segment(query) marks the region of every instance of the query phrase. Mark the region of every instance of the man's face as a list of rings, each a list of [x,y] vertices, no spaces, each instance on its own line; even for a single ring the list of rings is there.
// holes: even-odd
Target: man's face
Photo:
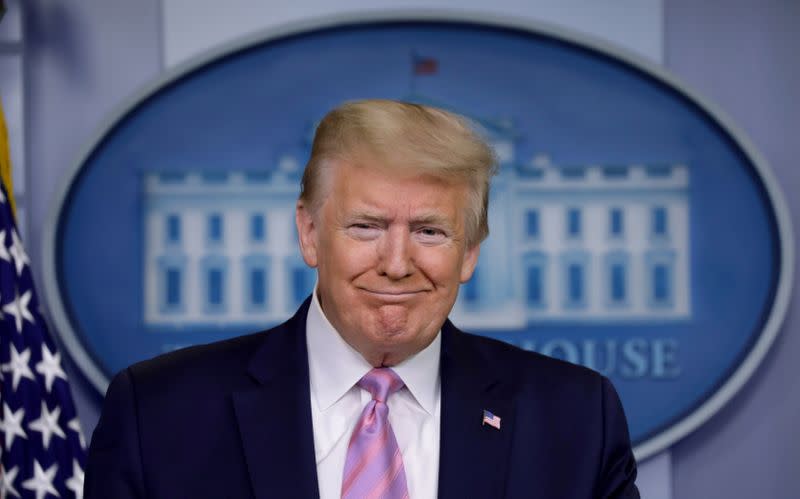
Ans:
[[[318,269],[318,295],[326,316],[345,340],[375,366],[396,364],[425,348],[432,342],[455,302],[459,284],[470,279],[477,261],[479,245],[467,249],[465,234],[465,213],[468,186],[426,176],[403,173],[392,173],[347,162],[331,165],[329,193],[318,212],[312,215],[302,203],[298,203],[297,220],[302,253],[307,264]]]

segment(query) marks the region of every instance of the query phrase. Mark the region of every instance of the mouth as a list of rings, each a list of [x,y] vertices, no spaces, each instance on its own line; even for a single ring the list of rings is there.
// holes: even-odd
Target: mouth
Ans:
[[[380,290],[364,288],[359,288],[365,293],[382,301],[389,302],[403,302],[417,297],[425,293],[425,290]]]

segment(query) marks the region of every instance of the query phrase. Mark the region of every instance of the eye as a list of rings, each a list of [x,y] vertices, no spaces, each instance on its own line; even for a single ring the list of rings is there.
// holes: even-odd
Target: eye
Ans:
[[[358,222],[351,224],[346,228],[346,232],[352,237],[359,240],[368,240],[377,238],[380,234],[381,228],[375,224]]]
[[[439,228],[427,226],[421,227],[414,232],[420,240],[424,243],[434,244],[445,241],[448,237],[446,232]]]

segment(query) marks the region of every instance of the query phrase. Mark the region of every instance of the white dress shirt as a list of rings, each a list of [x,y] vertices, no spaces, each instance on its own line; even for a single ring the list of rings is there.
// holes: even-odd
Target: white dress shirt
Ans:
[[[310,382],[310,396],[316,464],[321,499],[340,499],[344,466],[350,438],[363,409],[371,399],[370,393],[355,385],[372,367],[357,351],[344,341],[325,316],[315,290],[307,318],[306,326]],[[435,340],[425,349],[392,368],[405,383],[405,387],[388,398],[389,420],[402,454],[410,499],[433,499],[437,497],[438,483],[440,422],[440,377],[439,372],[441,341],[441,334],[437,334]]]

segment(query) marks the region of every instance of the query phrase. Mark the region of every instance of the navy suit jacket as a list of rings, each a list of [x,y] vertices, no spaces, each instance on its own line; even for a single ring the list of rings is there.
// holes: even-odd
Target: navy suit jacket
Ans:
[[[85,499],[175,498],[318,498],[318,491],[309,393],[309,380],[305,333],[308,299],[291,320],[268,331],[209,345],[189,348],[137,364],[119,373],[109,387],[99,423],[93,435],[85,478]],[[438,497],[444,499],[485,498],[585,499],[592,498],[638,498],[635,463],[630,446],[626,421],[617,395],[607,379],[590,370],[519,349],[497,341],[460,332],[448,320],[442,328],[441,379],[441,429]],[[484,409],[502,418],[500,430],[481,424]]]

